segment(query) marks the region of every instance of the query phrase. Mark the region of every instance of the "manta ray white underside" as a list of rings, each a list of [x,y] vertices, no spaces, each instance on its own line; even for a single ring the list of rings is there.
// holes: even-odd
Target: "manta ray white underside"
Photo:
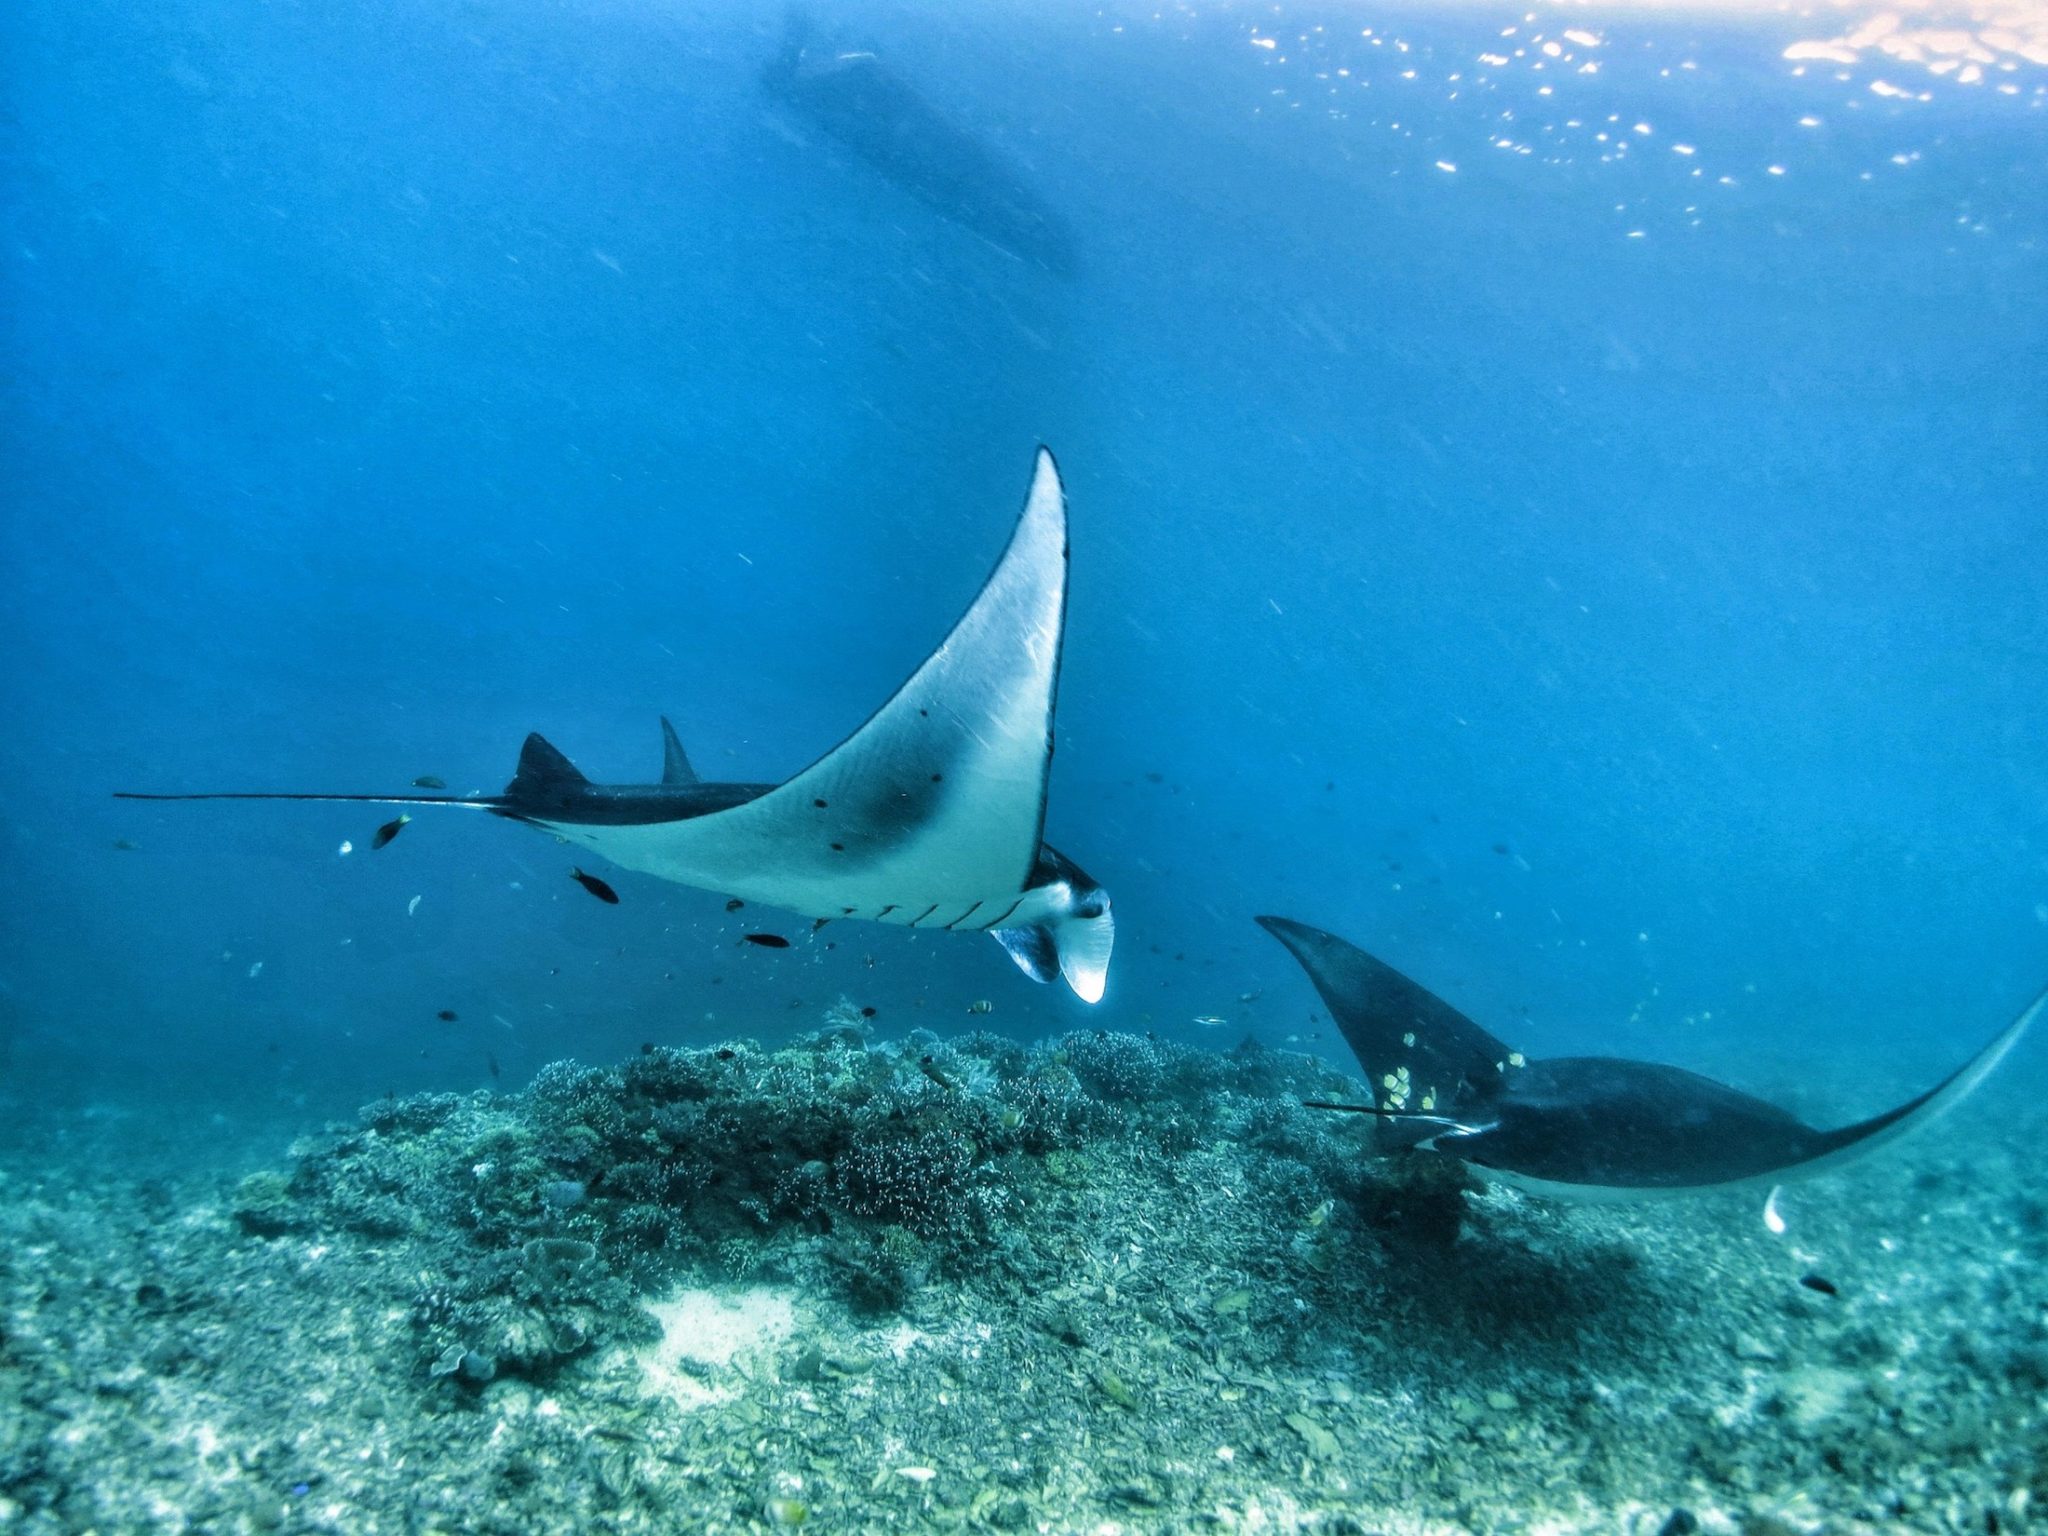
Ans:
[[[540,736],[529,737],[514,780],[502,796],[277,794],[139,795],[128,798],[345,800],[479,809],[541,827],[624,868],[822,919],[859,918],[915,927],[991,932],[1026,973],[1043,982],[1058,975],[1091,1004],[1103,996],[1114,933],[1108,897],[1077,865],[1042,842],[1065,614],[1068,559],[1065,497],[1054,459],[1040,448],[1024,510],[992,575],[941,645],[864,725],[809,767],[779,786],[701,783],[670,730],[661,784],[595,785]]]
[[[956,627],[902,687],[854,734],[790,780],[738,806],[685,819],[610,825],[524,816],[624,867],[680,883],[723,891],[813,917],[851,916],[923,926],[989,928],[1046,914],[1024,912],[1040,858],[1066,597],[1067,541],[1064,495],[1052,456],[1041,449],[1026,506],[997,568]]]

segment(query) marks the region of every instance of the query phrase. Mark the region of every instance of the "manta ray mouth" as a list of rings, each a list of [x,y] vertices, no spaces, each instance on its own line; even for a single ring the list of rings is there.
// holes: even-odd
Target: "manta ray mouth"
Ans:
[[[1106,906],[1100,915],[1092,918],[1074,918],[1061,923],[1055,931],[1060,973],[1075,994],[1088,1004],[1098,1003],[1104,995],[1114,939],[1114,920]]]

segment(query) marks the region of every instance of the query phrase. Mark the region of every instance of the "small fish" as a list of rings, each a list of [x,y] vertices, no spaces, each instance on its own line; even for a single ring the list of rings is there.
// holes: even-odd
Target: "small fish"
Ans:
[[[994,1007],[993,1001],[986,999],[979,999],[969,1004],[967,1010],[970,1014],[979,1015],[992,1014]]]
[[[451,1023],[457,1021],[459,1016],[454,1009],[443,1008],[437,1011],[436,1017],[441,1021]]]
[[[446,780],[436,775],[427,774],[416,777],[412,782],[413,787],[418,787],[438,790],[447,788]]]
[[[380,826],[374,834],[371,845],[372,851],[381,850],[397,837],[404,827],[412,819],[409,814],[401,813],[397,818]]]
[[[1808,1273],[1800,1276],[1800,1285],[1817,1293],[1831,1297],[1839,1294],[1838,1288],[1830,1281],[1816,1273]]]
[[[872,1006],[863,1006],[860,1010],[860,1015],[865,1019],[870,1019],[876,1016],[877,1012],[876,1008]]]
[[[353,843],[345,838],[339,846],[337,852],[339,856],[349,856],[353,851]]]
[[[736,897],[728,900],[725,904],[725,909],[728,913],[735,912],[743,909],[746,903],[741,899]]]
[[[112,845],[116,851],[138,851],[139,845],[127,838],[117,838]]]
[[[487,1066],[490,1076],[494,1079],[499,1079],[502,1075],[500,1066],[493,1054],[487,1053]]]
[[[791,946],[786,938],[772,933],[760,932],[744,934],[742,942],[773,949],[785,949]]]
[[[1228,1022],[1224,1016],[1214,1015],[1202,1015],[1193,1017],[1192,1022],[1198,1025],[1209,1027],[1222,1026]]]
[[[919,1059],[918,1065],[921,1072],[930,1080],[942,1088],[953,1091],[957,1086],[955,1081],[940,1068],[932,1055],[926,1054]]]
[[[620,899],[614,889],[602,879],[584,872],[579,868],[572,868],[572,878],[587,891],[598,899],[608,904],[618,905]]]

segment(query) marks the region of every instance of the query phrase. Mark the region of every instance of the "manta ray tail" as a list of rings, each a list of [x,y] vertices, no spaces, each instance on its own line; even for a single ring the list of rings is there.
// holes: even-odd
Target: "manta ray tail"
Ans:
[[[1422,1127],[1432,1127],[1439,1131],[1453,1131],[1467,1135],[1476,1134],[1483,1128],[1449,1117],[1423,1112],[1387,1109],[1363,1103],[1321,1100],[1303,1100],[1302,1107],[1310,1109],[1365,1114],[1389,1122]]]
[[[204,801],[208,800],[325,802],[422,806],[450,806],[491,811],[499,810],[504,804],[502,797],[486,796],[469,797],[452,795],[303,792],[237,792],[159,793],[116,791],[113,798],[143,801]]]

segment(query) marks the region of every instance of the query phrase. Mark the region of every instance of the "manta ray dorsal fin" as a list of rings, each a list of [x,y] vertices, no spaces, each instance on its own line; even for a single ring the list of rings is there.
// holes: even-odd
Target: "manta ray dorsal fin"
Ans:
[[[664,715],[660,720],[663,739],[664,758],[661,782],[665,785],[682,786],[697,784],[701,781],[691,764],[677,734],[668,718]]]
[[[523,744],[514,778],[507,790],[507,797],[515,800],[569,787],[585,786],[590,782],[569,759],[536,731],[528,735]]]
[[[1065,611],[1068,541],[1064,495],[1052,455],[1041,448],[1026,503],[1005,552],[971,606],[936,650],[877,712],[845,741],[789,781],[744,805],[685,821],[607,831],[599,850],[623,864],[817,917],[934,913],[933,925],[964,919],[977,928],[1001,912],[990,903],[1023,894],[1034,874],[1040,849]]]

